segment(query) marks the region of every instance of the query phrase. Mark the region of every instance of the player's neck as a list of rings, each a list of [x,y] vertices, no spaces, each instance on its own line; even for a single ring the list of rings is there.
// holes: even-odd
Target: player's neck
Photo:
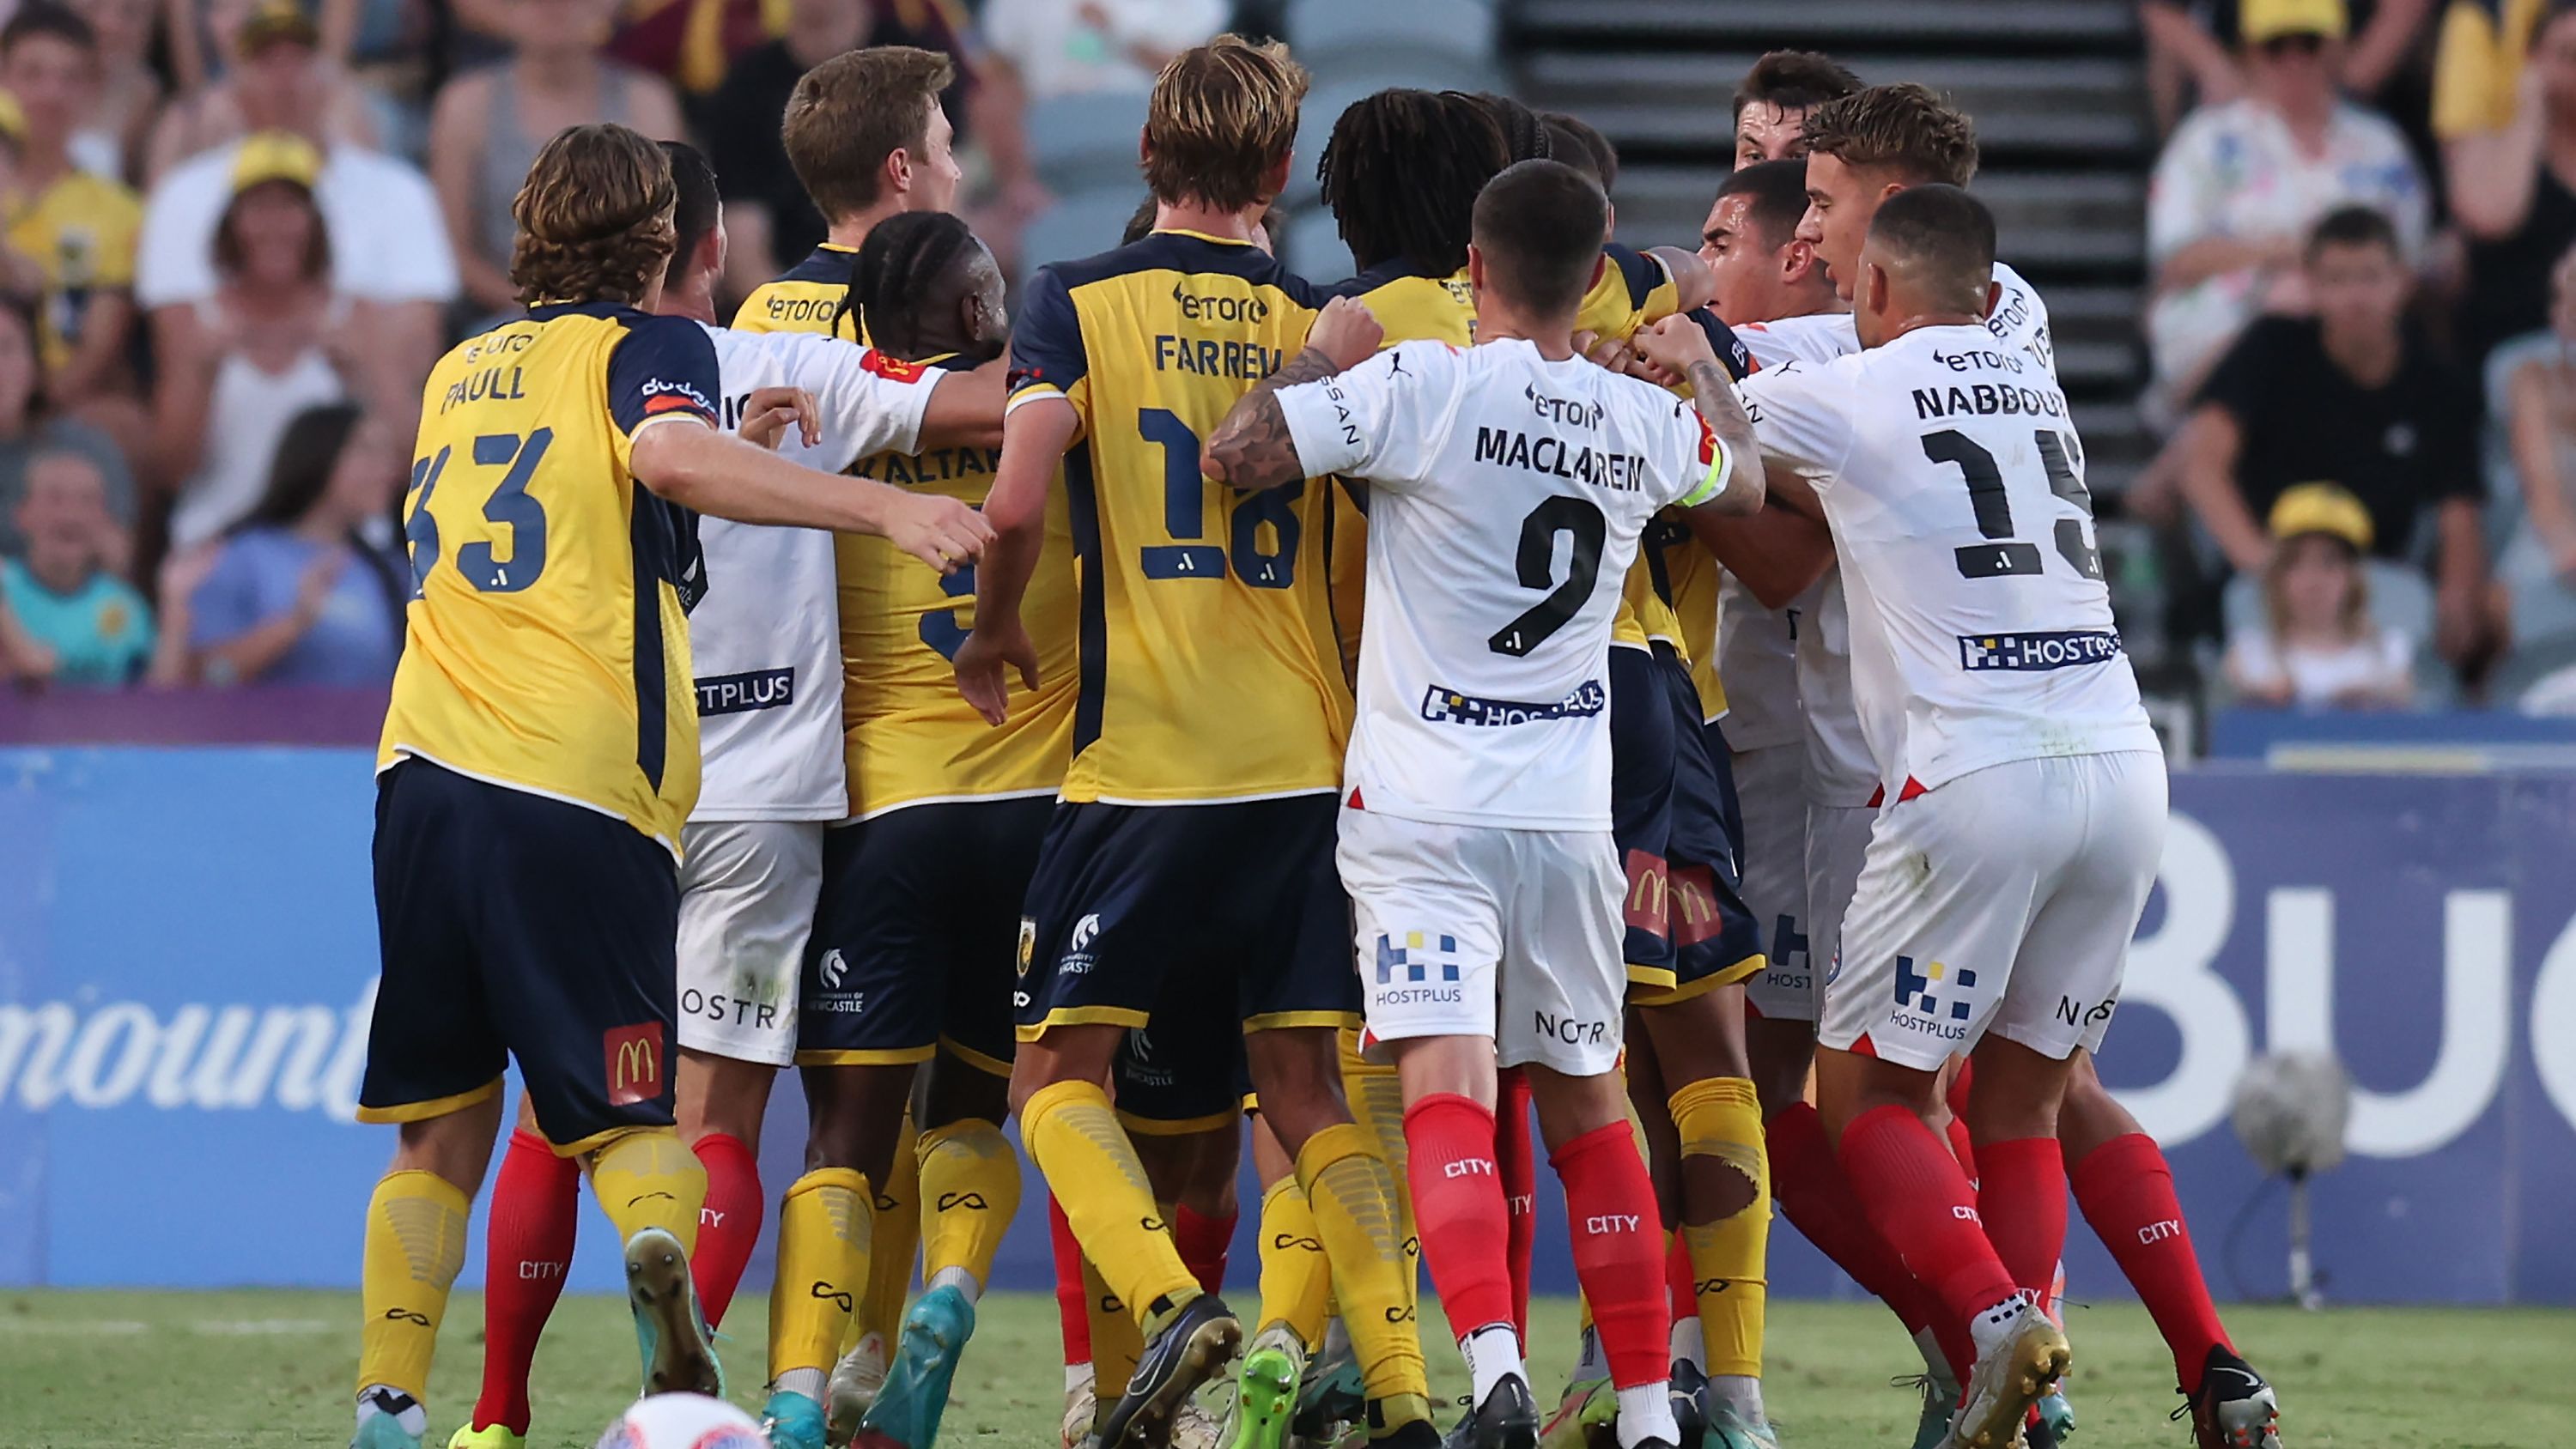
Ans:
[[[1885,342],[1892,342],[1914,331],[1935,327],[1982,326],[1984,319],[1980,314],[1961,311],[1930,311],[1906,317],[1892,326],[1885,336]]]
[[[1255,223],[1263,208],[1258,206],[1231,211],[1217,209],[1193,198],[1178,202],[1158,202],[1153,230],[1185,231],[1223,240],[1251,242]]]
[[[828,224],[826,241],[830,246],[854,252],[860,249],[875,226],[903,209],[897,200],[891,199],[867,211],[839,218]]]
[[[1529,341],[1546,361],[1562,361],[1574,356],[1571,319],[1561,316],[1543,319],[1529,316],[1496,298],[1489,288],[1479,294],[1475,320],[1475,339],[1478,344],[1515,340]]]
[[[708,326],[720,325],[714,298],[715,273],[707,272],[689,278],[677,289],[666,286],[652,309],[655,314],[684,317]]]

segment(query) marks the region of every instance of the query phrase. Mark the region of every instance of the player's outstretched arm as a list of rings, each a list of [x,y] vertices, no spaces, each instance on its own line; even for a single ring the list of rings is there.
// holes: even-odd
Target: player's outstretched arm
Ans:
[[[1709,266],[1694,252],[1673,246],[1654,246],[1646,249],[1645,253],[1663,262],[1674,281],[1678,298],[1676,312],[1683,313],[1711,304],[1714,299],[1714,278]]]
[[[1768,505],[1749,516],[1737,518],[1714,517],[1693,531],[1701,543],[1766,609],[1784,608],[1823,574],[1835,557],[1828,527],[1816,519],[1786,506],[1778,495],[1781,479],[1772,479]]]
[[[701,513],[745,523],[818,528],[883,536],[944,574],[976,560],[990,543],[994,532],[972,509],[952,499],[912,494],[886,484],[812,470],[704,425],[677,419],[642,429],[634,438],[629,464],[634,477],[654,494]]]
[[[1333,376],[1374,356],[1384,331],[1366,305],[1349,297],[1334,297],[1318,316],[1300,353],[1238,400],[1201,448],[1202,473],[1209,478],[1247,492],[1287,486],[1310,475],[1300,460],[1284,411],[1275,396],[1280,389]]]
[[[923,413],[920,440],[922,448],[955,447],[991,448],[1003,444],[1008,361],[1007,354],[972,370],[947,374],[940,380]]]
[[[1716,517],[1744,517],[1761,510],[1767,488],[1758,440],[1705,331],[1691,318],[1676,314],[1639,331],[1633,341],[1638,355],[1664,371],[1683,378],[1691,388],[1695,408],[1726,450],[1727,476],[1719,492],[1691,512]]]
[[[1040,683],[1035,650],[1021,618],[1021,603],[1043,547],[1043,520],[1048,487],[1079,430],[1080,418],[1073,404],[1060,396],[1032,396],[1003,420],[1002,453],[982,515],[993,531],[993,541],[978,569],[974,625],[952,660],[960,694],[989,724],[1000,725],[1007,717],[1007,669],[1015,669],[1024,685],[1034,691]]]

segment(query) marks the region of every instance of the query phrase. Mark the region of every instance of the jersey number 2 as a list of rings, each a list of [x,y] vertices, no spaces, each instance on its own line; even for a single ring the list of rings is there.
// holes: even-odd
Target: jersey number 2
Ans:
[[[1607,520],[1598,507],[1586,499],[1562,495],[1546,498],[1523,520],[1515,560],[1518,582],[1525,589],[1549,589],[1547,595],[1488,638],[1491,651],[1522,658],[1568,623],[1593,593],[1606,543]],[[1554,580],[1555,540],[1560,532],[1572,536],[1566,579]]]
[[[501,593],[525,590],[541,576],[546,562],[547,520],[542,504],[526,490],[553,437],[551,428],[540,428],[526,435],[481,435],[472,440],[473,461],[480,467],[508,469],[482,508],[486,520],[511,527],[511,558],[497,561],[488,541],[471,542],[458,550],[454,566],[470,586],[480,592]],[[415,461],[412,477],[413,503],[404,524],[416,598],[439,560],[440,538],[437,523],[427,507],[450,459],[450,447],[442,446],[433,456]]]
[[[2039,574],[2043,561],[2036,545],[2015,540],[2008,494],[1998,463],[1991,452],[1959,431],[1944,428],[1921,438],[1921,449],[1929,461],[1956,465],[1963,475],[1980,535],[1989,542],[1955,549],[1959,573],[1970,579]],[[2053,533],[2057,550],[2083,577],[2099,581],[2103,576],[2098,550],[2086,537],[2085,522],[2093,516],[2090,494],[2070,463],[2070,441],[2063,435],[2045,428],[2034,431],[2034,443],[2053,494],[2074,503],[2085,518],[2057,520]]]
[[[1197,541],[1206,536],[1205,504],[1209,483],[1201,473],[1201,441],[1180,417],[1166,409],[1139,409],[1139,431],[1145,441],[1160,445],[1164,452],[1165,529],[1175,543],[1141,547],[1139,564],[1146,578],[1223,578],[1228,570],[1229,550]],[[1294,507],[1306,486],[1303,482],[1247,494],[1235,506],[1228,521],[1232,569],[1249,587],[1284,590],[1292,586],[1301,529]],[[1264,550],[1260,534],[1262,523],[1271,524],[1276,551]]]

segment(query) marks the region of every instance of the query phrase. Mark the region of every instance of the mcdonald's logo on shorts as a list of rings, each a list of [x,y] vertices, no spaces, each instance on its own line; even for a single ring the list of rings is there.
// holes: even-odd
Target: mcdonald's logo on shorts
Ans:
[[[602,1034],[610,1106],[628,1105],[657,1099],[664,1091],[664,1025],[657,1021],[613,1028]]]

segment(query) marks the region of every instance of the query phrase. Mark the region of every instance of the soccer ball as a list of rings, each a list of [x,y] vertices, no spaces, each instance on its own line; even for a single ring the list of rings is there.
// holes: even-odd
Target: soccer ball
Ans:
[[[769,1449],[756,1421],[744,1412],[720,1400],[690,1393],[667,1393],[642,1399],[611,1424],[596,1444],[595,1449]]]

